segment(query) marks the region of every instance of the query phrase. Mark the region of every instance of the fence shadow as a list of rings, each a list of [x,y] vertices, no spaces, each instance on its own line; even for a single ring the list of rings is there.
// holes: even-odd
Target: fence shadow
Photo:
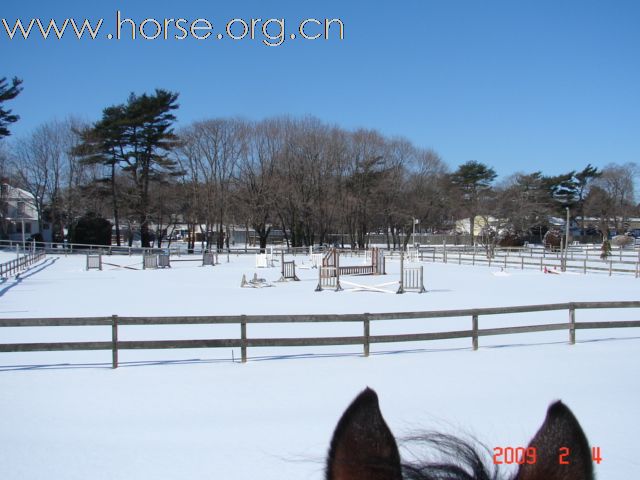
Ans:
[[[85,369],[104,369],[113,370],[111,362],[97,362],[75,363],[67,362],[69,363],[32,364],[0,365],[0,372],[5,372],[31,370],[62,370]],[[178,365],[201,364],[240,363],[239,360],[234,360],[230,358],[196,358],[194,359],[153,360],[143,360],[123,362],[119,362],[119,368],[143,367],[163,365],[164,366]]]
[[[50,267],[60,258],[58,257],[55,258],[50,258],[46,259],[43,263],[35,265],[16,275],[14,281],[10,282],[10,284],[8,280],[2,284],[8,283],[0,292],[0,298],[13,288],[17,286],[21,283],[26,279]]]
[[[134,368],[158,366],[173,366],[219,364],[233,364],[242,365],[240,357],[233,357],[217,358],[154,359],[148,360],[119,361],[118,368]],[[25,371],[91,369],[104,369],[113,370],[111,362],[94,362],[70,363],[51,363],[0,365],[0,372]],[[247,359],[249,363],[257,362],[315,360],[331,358],[365,358],[362,352],[310,352],[306,353],[251,356]],[[374,351],[369,352],[371,357],[431,354],[468,351],[473,352],[473,347],[434,347],[397,349]],[[551,345],[568,345],[567,341],[550,341],[546,342],[514,343],[482,346],[479,350],[487,350],[511,348],[532,348]],[[640,340],[640,336],[635,337],[611,337],[596,339],[577,340],[575,344],[585,344],[607,342],[636,341]]]

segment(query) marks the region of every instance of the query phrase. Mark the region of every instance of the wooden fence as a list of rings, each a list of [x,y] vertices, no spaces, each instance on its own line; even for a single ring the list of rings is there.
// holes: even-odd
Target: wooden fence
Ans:
[[[83,244],[42,242],[24,242],[20,241],[0,240],[0,249],[19,251],[26,251],[33,249],[51,254],[68,255],[79,254],[127,255],[131,256],[136,255],[170,253],[171,256],[192,255],[200,255],[208,251],[212,251],[211,247],[201,243],[194,246],[193,251],[189,251],[186,243],[181,242],[165,244],[161,247],[151,247]],[[295,255],[307,255],[310,251],[309,247],[288,247],[284,245],[275,246],[271,244],[267,247],[278,254],[282,251],[286,254]],[[263,251],[258,247],[237,247],[229,248],[225,247],[216,252],[220,254],[227,253],[233,255],[239,255],[260,253]],[[327,250],[325,246],[313,246],[313,252],[317,253]]]
[[[6,278],[10,276],[18,274],[20,271],[24,270],[31,265],[45,258],[46,254],[43,252],[36,252],[28,254],[16,259],[0,264],[0,278]]]
[[[0,352],[84,351],[93,350],[112,350],[112,368],[118,368],[118,350],[143,349],[224,348],[240,348],[242,362],[247,362],[247,348],[262,347],[293,347],[351,345],[362,345],[365,357],[369,355],[370,344],[423,341],[460,338],[471,338],[473,350],[478,350],[478,337],[485,336],[561,330],[569,330],[569,344],[575,344],[576,329],[595,329],[640,327],[640,320],[628,321],[576,322],[576,311],[586,309],[607,309],[640,308],[640,300],[619,302],[583,302],[537,305],[438,311],[351,314],[231,316],[150,317],[126,317],[58,318],[0,319],[0,327],[111,326],[111,341],[48,343],[22,343],[0,344]],[[118,336],[118,327],[127,325],[177,325],[217,324],[236,324],[240,326],[240,338],[183,340],[139,341],[119,341]],[[363,334],[359,336],[339,337],[272,338],[247,338],[247,324],[296,323],[315,323],[319,322],[355,322],[363,324]],[[471,329],[457,331],[387,335],[370,335],[370,324],[375,321],[444,318],[450,317],[471,317]],[[551,311],[568,310],[568,322],[562,323],[479,329],[479,318],[483,316]]]
[[[616,254],[604,260],[593,254],[589,255],[587,250],[581,256],[576,252],[569,251],[570,255],[564,260],[559,253],[548,252],[543,249],[506,249],[496,250],[494,258],[490,258],[480,249],[447,247],[446,249],[429,247],[419,249],[415,260],[448,263],[453,263],[471,265],[483,265],[506,268],[527,269],[533,268],[543,271],[545,267],[550,270],[562,270],[564,265],[565,270],[587,274],[588,272],[605,273],[610,276],[614,273],[634,275],[636,278],[640,278],[640,252],[630,251],[623,256]]]

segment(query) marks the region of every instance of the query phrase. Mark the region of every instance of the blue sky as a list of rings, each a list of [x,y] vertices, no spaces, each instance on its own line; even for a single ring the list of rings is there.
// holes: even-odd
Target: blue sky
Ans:
[[[0,24],[0,76],[23,78],[25,91],[9,105],[22,119],[11,128],[17,138],[44,122],[71,114],[95,122],[106,106],[124,102],[130,92],[142,93],[162,88],[180,92],[179,126],[203,118],[238,116],[256,120],[275,115],[313,115],[346,128],[372,128],[390,136],[404,136],[418,146],[435,149],[452,168],[471,159],[491,165],[502,177],[517,171],[541,170],[548,174],[558,174],[591,164],[602,167],[608,163],[640,162],[640,2],[633,0],[430,0],[395,2],[347,1],[115,1],[1,1],[0,16],[11,25],[18,18],[62,21],[66,18],[104,20],[98,39],[79,41],[68,34],[61,40],[37,38],[10,40]],[[263,45],[259,34],[255,40],[210,39],[206,40],[107,40],[107,33],[115,33],[116,10],[139,23],[148,18],[209,19],[214,25],[214,34],[224,30],[224,23],[234,18],[284,18],[288,35],[306,18],[340,18],[344,25],[345,39],[307,41],[297,38],[274,48]]]

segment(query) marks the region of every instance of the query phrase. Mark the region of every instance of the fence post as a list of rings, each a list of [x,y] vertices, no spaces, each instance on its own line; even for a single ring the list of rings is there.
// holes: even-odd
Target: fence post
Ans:
[[[474,351],[478,349],[478,316],[477,314],[472,316],[472,339],[473,349]]]
[[[247,332],[246,315],[241,315],[241,359],[242,363],[247,363]]]
[[[569,303],[569,336],[570,344],[573,345],[575,344],[575,307],[573,303]]]
[[[400,273],[399,288],[397,292],[395,293],[402,294],[404,293],[404,254],[401,250],[400,255]]]
[[[368,358],[370,351],[370,324],[369,313],[364,313],[364,337],[363,342],[364,352],[364,356]]]
[[[112,315],[112,368],[114,369],[118,368],[118,315]]]

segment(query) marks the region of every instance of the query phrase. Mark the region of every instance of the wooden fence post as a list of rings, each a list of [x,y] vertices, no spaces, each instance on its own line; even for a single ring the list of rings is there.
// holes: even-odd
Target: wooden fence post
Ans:
[[[247,362],[247,330],[246,315],[241,315],[241,360],[243,364]]]
[[[478,316],[477,314],[472,316],[472,339],[473,349],[474,351],[478,349]]]
[[[400,253],[400,273],[399,288],[397,292],[395,293],[402,294],[404,293],[404,253],[402,250]]]
[[[575,344],[575,308],[574,304],[571,303],[569,306],[569,336],[570,344],[573,345]]]
[[[112,315],[112,368],[114,369],[118,368],[118,315]]]
[[[364,356],[368,358],[370,351],[370,324],[369,313],[364,313],[364,336],[363,342],[364,352]]]

